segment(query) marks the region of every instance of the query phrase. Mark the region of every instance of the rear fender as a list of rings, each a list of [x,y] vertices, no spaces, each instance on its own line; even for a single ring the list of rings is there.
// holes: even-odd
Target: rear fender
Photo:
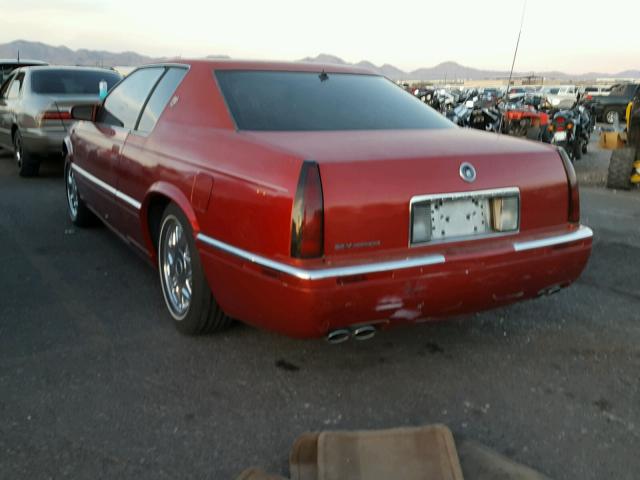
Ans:
[[[143,227],[143,233],[145,242],[149,252],[153,252],[155,257],[155,246],[150,233],[149,228],[146,228],[149,221],[148,215],[149,211],[149,207],[155,196],[159,195],[164,197],[178,206],[186,216],[190,224],[194,237],[199,233],[200,229],[196,215],[187,196],[178,187],[163,181],[159,181],[151,185],[147,191],[141,207],[141,220]]]

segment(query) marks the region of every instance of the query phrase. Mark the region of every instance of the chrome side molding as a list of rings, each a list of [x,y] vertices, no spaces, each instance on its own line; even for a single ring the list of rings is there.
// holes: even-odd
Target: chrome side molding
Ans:
[[[231,254],[255,264],[268,268],[305,280],[318,280],[358,275],[440,264],[445,263],[445,257],[440,254],[432,254],[398,260],[371,263],[339,267],[332,267],[313,269],[306,269],[275,261],[230,245],[203,234],[199,233],[196,238],[202,242],[217,249]]]
[[[71,168],[83,177],[88,180],[115,196],[117,198],[123,201],[135,209],[140,210],[142,203],[118,190],[107,183],[101,180],[84,169],[74,163],[71,163]]]
[[[593,236],[593,231],[588,227],[581,225],[578,229],[570,233],[542,238],[534,240],[513,243],[514,250],[517,252],[546,247],[573,242],[590,238]]]

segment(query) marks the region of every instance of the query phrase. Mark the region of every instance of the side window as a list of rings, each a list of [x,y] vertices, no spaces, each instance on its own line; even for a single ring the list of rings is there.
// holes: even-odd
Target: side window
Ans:
[[[159,67],[157,68],[145,68],[135,71],[122,81],[108,96],[105,100],[103,107],[98,110],[96,121],[98,123],[103,123],[129,129],[134,128],[141,109],[149,94],[156,82],[163,72],[164,68]]]
[[[143,111],[137,130],[143,133],[149,133],[154,127],[163,111],[177,87],[188,71],[183,68],[169,68],[157,85]]]
[[[0,98],[7,98],[9,87],[13,79],[14,77],[15,79],[15,74],[11,75],[10,75],[2,85],[2,86],[0,90]]]
[[[24,73],[20,73],[15,77],[10,86],[7,95],[7,99],[15,99],[19,96],[22,86],[24,78]]]

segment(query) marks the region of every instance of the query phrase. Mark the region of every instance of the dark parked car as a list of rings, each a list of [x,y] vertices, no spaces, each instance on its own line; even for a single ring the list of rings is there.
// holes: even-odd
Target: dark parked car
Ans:
[[[605,96],[594,96],[591,101],[585,102],[585,106],[591,107],[595,113],[598,120],[605,121],[610,124],[614,122],[615,115],[617,114],[620,121],[624,121],[626,109],[629,104],[640,89],[640,84],[636,83],[626,83],[613,86],[609,95]]]

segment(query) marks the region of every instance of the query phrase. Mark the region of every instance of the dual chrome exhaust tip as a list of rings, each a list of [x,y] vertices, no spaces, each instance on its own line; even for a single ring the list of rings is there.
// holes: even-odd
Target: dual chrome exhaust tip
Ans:
[[[326,336],[327,343],[336,344],[342,343],[352,338],[361,341],[368,340],[374,337],[377,331],[376,327],[372,325],[364,325],[352,328],[343,328],[330,331]]]

